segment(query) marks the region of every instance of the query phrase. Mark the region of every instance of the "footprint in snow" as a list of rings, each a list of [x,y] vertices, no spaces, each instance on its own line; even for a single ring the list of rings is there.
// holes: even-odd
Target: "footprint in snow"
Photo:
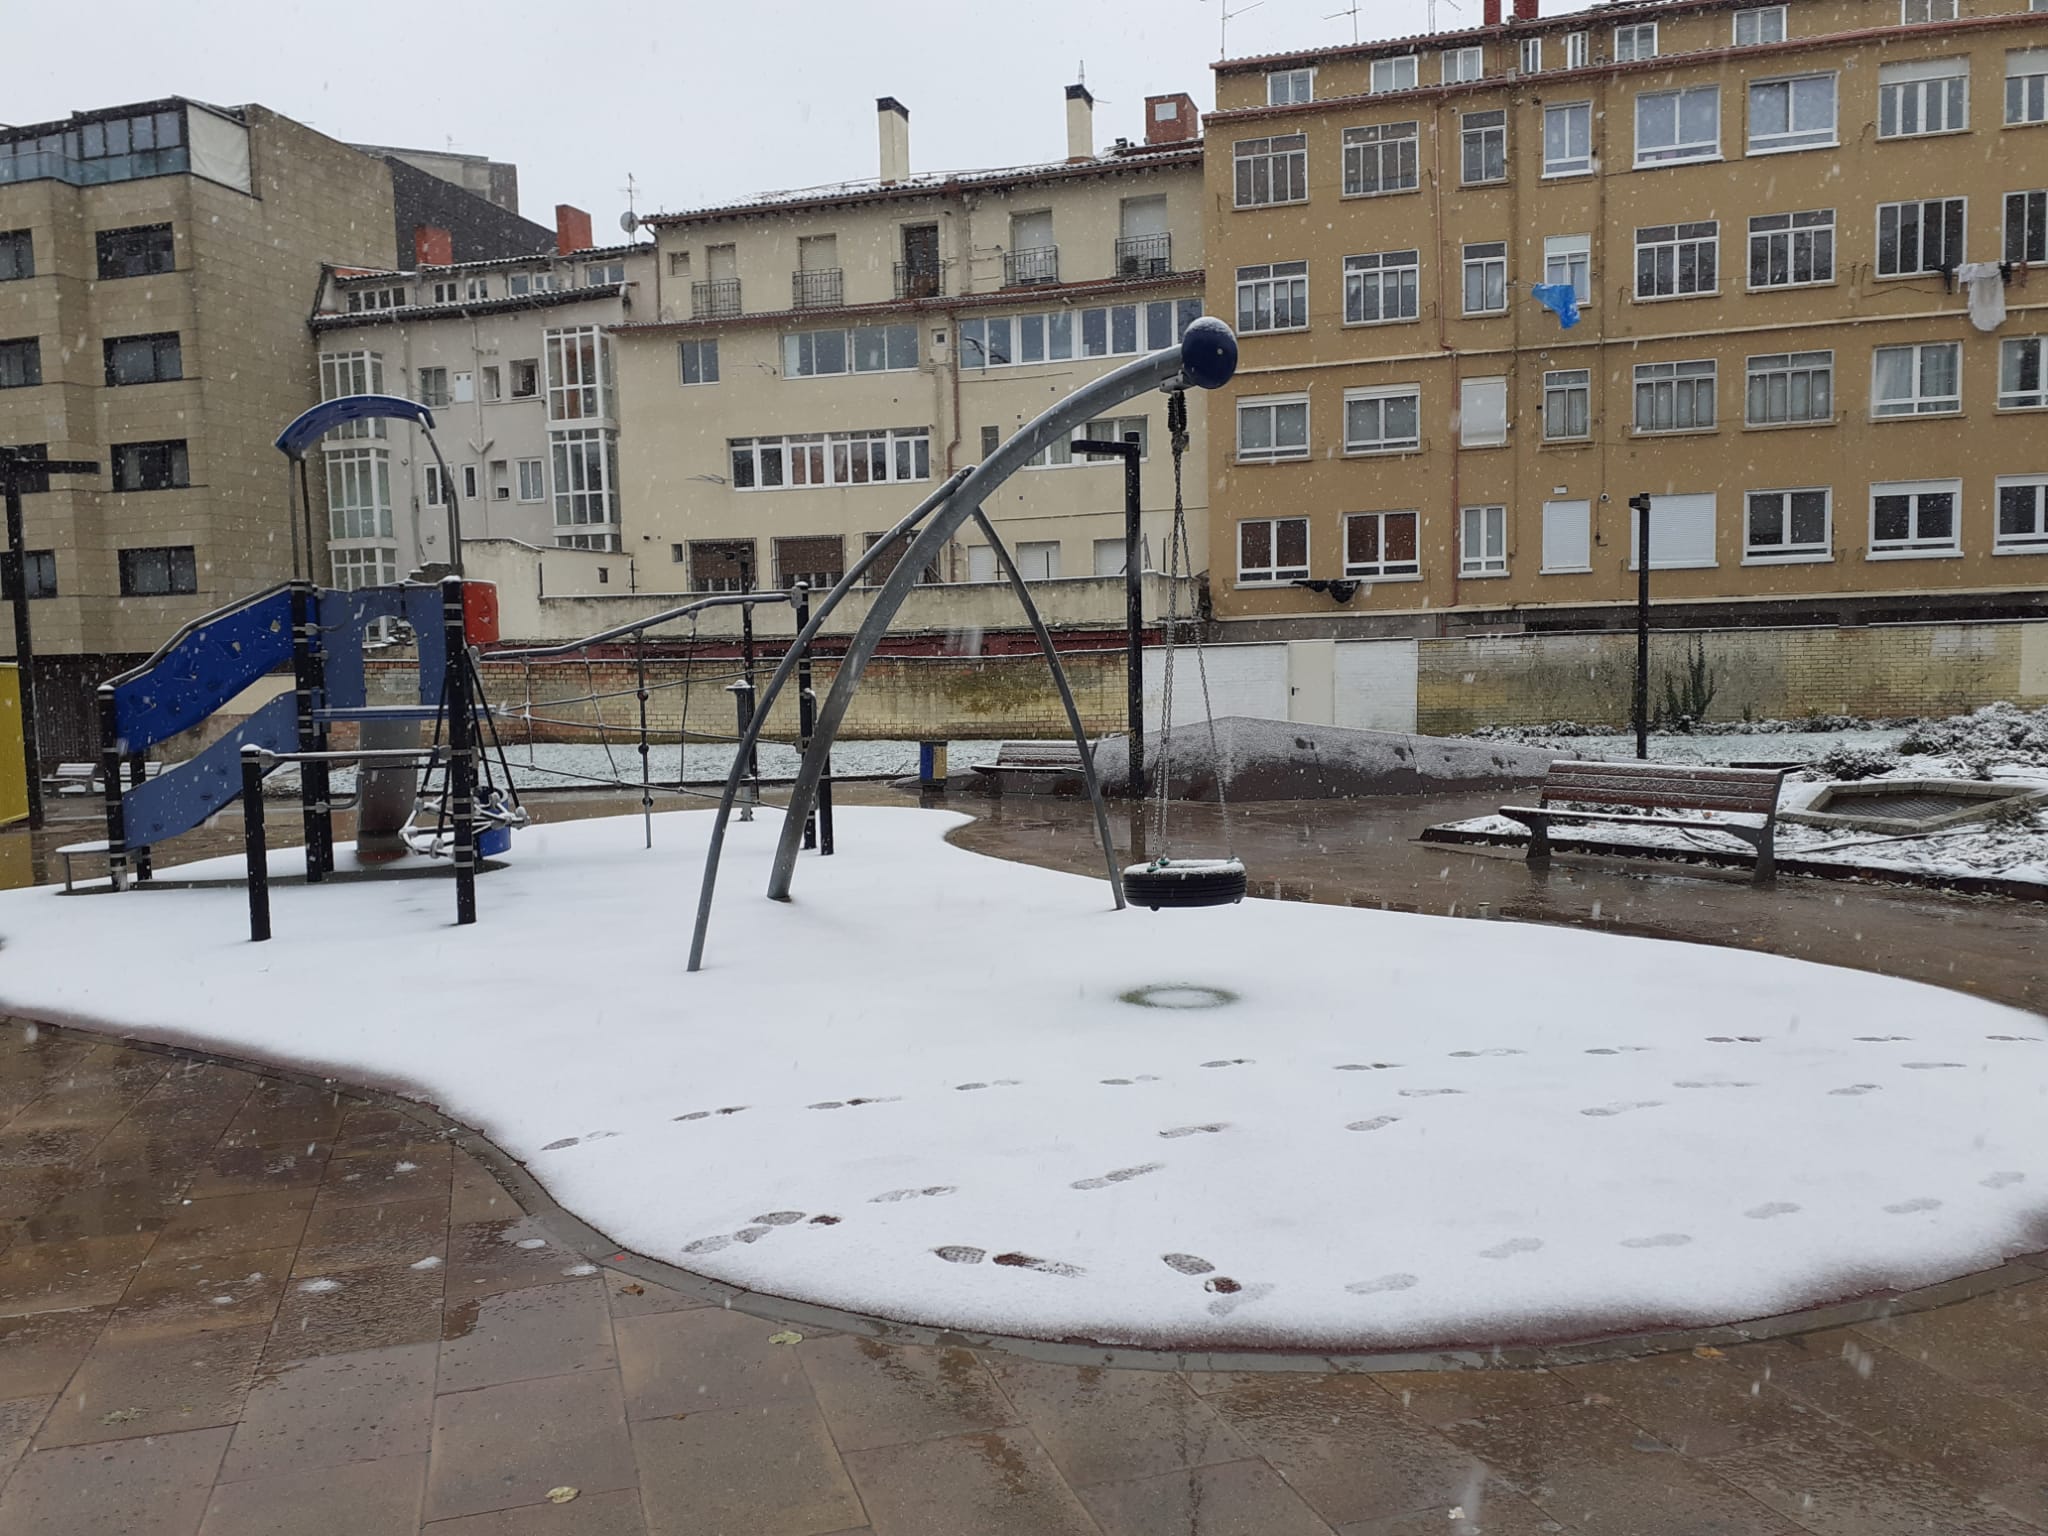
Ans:
[[[1613,1055],[1625,1053],[1636,1053],[1646,1051],[1651,1048],[1631,1045],[1615,1048],[1586,1048],[1584,1054],[1607,1055]],[[1724,1039],[1728,1037],[1713,1037],[1711,1038]]]
[[[1165,1139],[1177,1139],[1199,1134],[1218,1133],[1228,1128],[1227,1123],[1209,1123],[1179,1127],[1160,1131],[1158,1135]]]
[[[1347,1284],[1345,1288],[1350,1294],[1370,1295],[1411,1289],[1419,1283],[1418,1276],[1406,1273],[1393,1273],[1371,1279]]]
[[[1831,1096],[1860,1096],[1877,1091],[1881,1091],[1881,1084],[1859,1083],[1828,1091]]]
[[[794,1211],[775,1211],[753,1218],[754,1223],[772,1226],[791,1225],[800,1222],[804,1219],[805,1213]]]
[[[870,1104],[900,1102],[902,1096],[888,1096],[884,1097],[857,1097],[842,1101],[822,1101],[806,1106],[814,1110],[829,1110],[844,1107],[856,1107]]]
[[[1198,1276],[1211,1273],[1215,1266],[1208,1261],[1195,1255],[1175,1252],[1162,1255],[1162,1261],[1170,1268],[1183,1275],[1190,1276]]]
[[[1713,1043],[1761,1043],[1763,1037],[1749,1036],[1730,1037],[1726,1036],[1713,1036],[1706,1038]]]
[[[1912,1037],[1901,1035],[1871,1035],[1853,1037],[1857,1041],[1866,1043],[1909,1042]]]
[[[1580,1111],[1582,1115],[1593,1117],[1612,1117],[1635,1110],[1646,1108],[1661,1107],[1661,1101],[1619,1101],[1608,1105],[1585,1108]]]
[[[959,1245],[946,1245],[932,1250],[936,1255],[947,1262],[959,1264],[978,1264],[987,1256],[985,1250],[975,1247]]]
[[[1206,1288],[1216,1293],[1206,1309],[1211,1316],[1225,1317],[1242,1307],[1258,1301],[1271,1294],[1275,1288],[1271,1283],[1242,1284],[1226,1277],[1218,1277],[1208,1282]]]
[[[547,1144],[540,1150],[545,1151],[551,1151],[569,1148],[580,1144],[582,1138],[574,1136],[562,1138]]]
[[[1537,1251],[1544,1247],[1543,1240],[1531,1237],[1516,1237],[1508,1240],[1492,1248],[1480,1251],[1480,1257],[1495,1260],[1504,1260],[1519,1254]]]
[[[1400,1096],[1418,1098],[1461,1095],[1464,1091],[1453,1088],[1432,1088],[1428,1089],[1407,1089],[1399,1090]]]
[[[1350,1123],[1346,1127],[1350,1131],[1365,1132],[1377,1130],[1398,1122],[1399,1117],[1386,1115]]]
[[[730,1116],[744,1111],[749,1106],[730,1106],[711,1110],[702,1110],[690,1112],[673,1117],[676,1122],[683,1122],[701,1120],[717,1116]]]
[[[888,1191],[871,1198],[869,1203],[895,1203],[912,1199],[945,1196],[957,1192],[957,1186],[931,1186],[920,1188],[905,1188]]]
[[[696,1240],[685,1244],[680,1251],[686,1254],[705,1254],[717,1252],[729,1246],[733,1240],[731,1234],[721,1234]]]
[[[1161,1079],[1157,1075],[1147,1074],[1140,1074],[1133,1078],[1114,1078],[1099,1080],[1103,1085],[1120,1086],[1127,1086],[1139,1083],[1157,1082]]]
[[[1021,1080],[1011,1079],[997,1079],[986,1082],[974,1081],[955,1085],[955,1091],[974,1091],[991,1087],[1018,1086]],[[874,1102],[888,1102],[894,1100],[854,1100],[853,1103]]]
[[[1682,1089],[1745,1088],[1757,1086],[1755,1082],[1730,1080],[1682,1080],[1673,1083],[1674,1087]]]
[[[1075,1181],[1069,1187],[1079,1190],[1091,1190],[1109,1187],[1162,1169],[1166,1164],[1155,1162],[1112,1171],[1102,1176]]]
[[[1901,1064],[1907,1069],[1912,1070],[1957,1069],[1963,1068],[1965,1064],[1951,1061],[1932,1061],[1930,1062],[1909,1062]]]
[[[995,1255],[992,1262],[1000,1266],[1030,1269],[1042,1273],[1069,1278],[1080,1276],[1086,1272],[1080,1267],[1053,1260],[1044,1259],[1018,1252]]]
[[[1448,1054],[1455,1059],[1517,1056],[1527,1053],[1515,1048],[1491,1048],[1477,1051],[1469,1050],[1454,1051]]]
[[[1986,1035],[1987,1040],[2016,1043],[2041,1043],[2041,1037],[2025,1037],[2001,1034]]]
[[[1634,1249],[1676,1247],[1688,1245],[1694,1240],[1688,1235],[1680,1233],[1662,1233],[1657,1235],[1622,1240],[1621,1246]]]
[[[1884,1210],[1891,1214],[1911,1214],[1939,1209],[1944,1204],[1941,1200],[1930,1197],[1919,1197],[1901,1202],[1885,1206]]]
[[[2002,1171],[1993,1173],[1980,1181],[1981,1186],[1991,1189],[2001,1189],[2024,1182],[2026,1174],[2015,1171]]]
[[[1216,1068],[1240,1065],[1254,1064],[1253,1060],[1248,1058],[1233,1058],[1207,1061],[1201,1064],[1204,1068]]]
[[[1381,1070],[1398,1069],[1401,1064],[1381,1062],[1349,1063],[1337,1065],[1333,1070],[1348,1071]]]
[[[1783,1202],[1768,1202],[1743,1212],[1745,1216],[1751,1219],[1763,1220],[1799,1212],[1802,1208],[1797,1203]]]

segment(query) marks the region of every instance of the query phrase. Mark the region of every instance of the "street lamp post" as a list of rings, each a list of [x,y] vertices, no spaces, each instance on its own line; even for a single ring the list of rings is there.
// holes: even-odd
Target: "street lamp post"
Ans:
[[[30,456],[18,448],[0,447],[0,495],[4,495],[7,530],[7,563],[11,573],[15,648],[23,726],[23,745],[30,829],[40,829],[44,823],[39,751],[22,498],[24,492],[47,490],[49,474],[98,474],[100,467],[95,461],[51,460]]]
[[[1637,644],[1634,683],[1634,706],[1637,760],[1648,760],[1647,741],[1649,725],[1649,676],[1651,496],[1646,493],[1630,497],[1628,504],[1637,519]]]

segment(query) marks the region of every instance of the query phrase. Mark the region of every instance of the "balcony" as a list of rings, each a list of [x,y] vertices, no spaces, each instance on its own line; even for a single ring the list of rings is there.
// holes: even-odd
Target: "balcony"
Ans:
[[[844,302],[844,269],[833,268],[792,272],[792,309],[843,307]]]
[[[1059,254],[1057,245],[1010,251],[1003,256],[1003,287],[1010,288],[1055,284],[1059,282]]]
[[[736,317],[742,315],[741,283],[739,279],[731,278],[695,282],[691,283],[692,317],[696,319]]]
[[[1115,243],[1114,273],[1120,279],[1135,279],[1163,276],[1172,272],[1171,237],[1169,233],[1118,237]]]
[[[895,297],[900,300],[921,299],[943,295],[945,291],[943,267],[937,260],[898,262],[894,264]]]

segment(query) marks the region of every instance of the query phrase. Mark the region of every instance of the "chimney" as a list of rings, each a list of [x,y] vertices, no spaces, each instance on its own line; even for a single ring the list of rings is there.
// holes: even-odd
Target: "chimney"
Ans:
[[[595,248],[590,214],[572,205],[558,204],[555,210],[557,255],[565,256],[578,252]]]
[[[422,225],[415,227],[413,233],[414,261],[416,267],[451,265],[453,261],[452,236],[447,229]]]
[[[1183,92],[1152,97],[1146,98],[1146,143],[1150,145],[1196,141],[1200,132],[1199,115],[1191,97]]]
[[[1484,0],[1483,9],[1483,25],[1489,29],[1499,27],[1502,22],[1502,0]]]
[[[1094,99],[1084,83],[1066,87],[1066,105],[1068,149],[1067,158],[1070,162],[1095,159],[1092,114]]]
[[[1516,21],[1533,21],[1538,20],[1539,0],[1514,0],[1513,16]]]
[[[886,96],[877,99],[880,154],[879,178],[885,185],[907,180],[910,174],[909,117],[908,108],[893,97]]]

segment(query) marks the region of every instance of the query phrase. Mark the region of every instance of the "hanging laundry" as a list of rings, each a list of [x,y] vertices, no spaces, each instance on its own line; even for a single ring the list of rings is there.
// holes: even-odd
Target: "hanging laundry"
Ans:
[[[1540,304],[1558,315],[1563,329],[1570,329],[1580,322],[1580,314],[1575,288],[1569,284],[1538,284],[1530,286],[1530,293]]]
[[[1981,332],[1994,332],[2007,318],[2004,271],[1999,263],[1980,262],[1963,264],[1956,269],[1956,278],[1966,292],[1971,323]]]

